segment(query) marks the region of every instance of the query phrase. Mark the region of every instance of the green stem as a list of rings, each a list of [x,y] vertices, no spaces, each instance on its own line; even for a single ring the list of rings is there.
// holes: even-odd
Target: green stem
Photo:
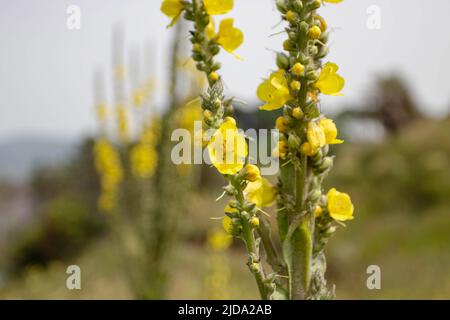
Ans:
[[[249,222],[242,218],[242,236],[244,241],[246,245],[247,250],[251,258],[250,258],[249,262],[249,266],[256,280],[260,295],[263,300],[268,300],[266,287],[264,281],[264,275],[261,264],[258,260],[259,267],[258,270],[254,270],[251,268],[252,258],[253,256],[259,257],[258,249],[257,249],[255,236],[254,235],[253,229]]]
[[[248,221],[244,218],[242,218],[242,238],[245,243],[248,254],[250,258],[249,261],[249,266],[250,270],[253,274],[257,284],[259,291],[260,295],[263,300],[267,300],[268,298],[267,292],[265,284],[265,277],[262,265],[259,260],[259,254],[254,233],[253,228]],[[236,198],[239,203],[242,208],[245,204],[245,200],[241,186],[235,186],[238,192]],[[254,270],[251,265],[253,257],[257,257],[258,261],[254,261],[259,264],[258,270]]]

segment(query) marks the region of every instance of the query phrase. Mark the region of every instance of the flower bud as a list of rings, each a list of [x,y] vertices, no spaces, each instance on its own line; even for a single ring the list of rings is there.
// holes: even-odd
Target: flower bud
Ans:
[[[213,105],[214,110],[216,110],[220,108],[222,104],[222,101],[218,98],[216,98],[213,102],[212,107]]]
[[[281,116],[276,119],[276,127],[279,131],[284,133],[288,131],[290,129],[288,125],[285,117]]]
[[[290,10],[286,13],[285,17],[288,22],[293,23],[298,19],[298,15],[294,12]]]
[[[321,7],[321,1],[323,0],[315,0],[309,5],[309,9],[311,10],[315,10]]]
[[[316,218],[318,218],[322,215],[323,211],[322,207],[318,206],[317,205],[314,211],[314,214]]]
[[[295,50],[295,44],[294,44],[289,40],[285,40],[283,43],[283,49],[287,51],[291,51]]]
[[[216,71],[220,69],[221,67],[221,63],[216,61],[216,63],[215,61],[211,68],[213,71]]]
[[[320,165],[318,169],[322,172],[323,172],[329,169],[333,166],[334,162],[334,161],[333,157],[325,157]]]
[[[296,62],[298,63],[295,63],[291,70],[294,75],[297,76],[301,76],[303,73],[305,69],[304,65],[300,64],[302,63]]]
[[[209,75],[209,77],[210,81],[215,82],[219,80],[220,76],[215,72],[211,72]]]
[[[314,40],[319,39],[322,33],[321,29],[317,26],[314,26],[309,29],[308,34],[309,38]]]
[[[293,80],[290,84],[290,88],[294,91],[299,91],[301,88],[301,83],[299,81],[295,80]]]
[[[256,273],[258,273],[260,271],[260,267],[259,263],[251,263],[249,266],[249,267],[251,271],[251,272]]]
[[[308,23],[307,23],[304,21],[303,20],[300,24],[300,30],[303,34],[307,34],[308,33],[309,27]]]
[[[311,71],[309,71],[306,75],[309,81],[310,80],[317,80],[319,76],[317,71],[313,70]]]
[[[260,169],[255,165],[251,164],[247,164],[244,168],[244,179],[250,181],[250,182],[254,182],[260,178]]]
[[[258,228],[260,224],[259,218],[255,216],[251,218],[249,222],[250,222],[250,225],[254,228]]]
[[[310,193],[308,197],[311,202],[317,202],[320,198],[322,194],[322,192],[320,190],[316,189],[311,192]]]
[[[284,14],[285,12],[286,14],[287,10],[286,1],[284,0],[278,0],[276,3],[277,8],[280,12]]]
[[[303,2],[300,0],[294,0],[293,2],[293,6],[296,11],[301,11],[303,8]]]
[[[299,120],[303,118],[304,114],[300,107],[297,107],[292,110],[292,115],[295,119]]]
[[[289,57],[283,53],[277,53],[276,59],[276,63],[278,67],[279,68],[285,70],[289,68]]]
[[[241,217],[244,219],[249,220],[250,218],[250,216],[248,212],[246,211],[242,211],[241,213]]]
[[[299,137],[293,134],[290,134],[288,140],[288,144],[290,148],[295,150],[299,148],[301,144],[301,141]]]
[[[204,110],[203,115],[204,119],[208,122],[211,122],[213,120],[213,116],[214,116],[212,112],[209,110]]]
[[[197,52],[201,52],[202,50],[202,46],[200,44],[196,43],[193,45],[193,51],[199,53]]]

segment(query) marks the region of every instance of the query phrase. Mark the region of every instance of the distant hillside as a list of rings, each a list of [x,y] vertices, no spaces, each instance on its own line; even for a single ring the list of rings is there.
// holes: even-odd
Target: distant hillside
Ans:
[[[69,158],[71,154],[75,151],[76,145],[75,141],[55,138],[33,136],[25,136],[9,139],[5,141],[0,141],[0,180],[7,180],[13,182],[22,182],[28,179],[34,168],[44,165],[47,166],[57,165]]]

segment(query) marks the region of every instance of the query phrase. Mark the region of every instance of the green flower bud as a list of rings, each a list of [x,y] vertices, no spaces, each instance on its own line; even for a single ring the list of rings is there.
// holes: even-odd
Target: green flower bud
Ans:
[[[281,13],[285,14],[287,11],[286,1],[284,0],[278,0],[276,3],[277,8]]]
[[[301,143],[301,142],[300,138],[296,135],[292,134],[290,134],[288,140],[288,144],[290,148],[296,150],[300,147]]]
[[[276,59],[276,63],[279,69],[287,70],[289,67],[289,57],[283,53],[277,53]]]
[[[307,34],[309,30],[309,26],[308,23],[307,23],[304,21],[303,20],[300,24],[300,31],[304,34],[306,35]]]

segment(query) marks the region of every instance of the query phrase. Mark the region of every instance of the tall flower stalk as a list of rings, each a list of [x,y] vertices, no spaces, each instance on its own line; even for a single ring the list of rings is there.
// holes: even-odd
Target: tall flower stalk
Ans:
[[[232,198],[225,209],[224,228],[230,234],[244,240],[248,254],[248,266],[256,281],[262,299],[334,299],[334,290],[329,289],[325,280],[326,262],[324,251],[326,243],[338,226],[353,218],[353,205],[348,195],[333,188],[323,195],[322,183],[333,166],[334,157],[328,155],[330,145],[344,143],[338,139],[337,128],[333,121],[322,114],[320,108],[320,94],[339,95],[344,86],[344,79],[337,74],[338,66],[332,62],[322,63],[328,52],[327,44],[328,40],[327,22],[317,12],[324,2],[337,3],[342,0],[277,0],[277,8],[288,25],[285,29],[288,38],[283,45],[284,51],[277,54],[277,69],[258,87],[257,96],[266,103],[259,108],[268,111],[283,109],[283,115],[276,120],[276,127],[279,131],[279,143],[273,154],[280,159],[280,171],[277,189],[261,176],[258,167],[247,163],[247,145],[245,139],[237,130],[236,121],[232,118],[233,100],[224,96],[219,64],[215,59],[221,48],[233,54],[243,41],[243,33],[234,27],[234,19],[223,19],[217,33],[213,16],[229,12],[233,7],[233,0],[216,1],[212,0],[163,0],[161,10],[172,19],[172,26],[182,14],[185,19],[193,22],[193,28],[191,32],[192,56],[197,63],[197,68],[205,73],[210,87],[202,96],[203,122],[209,133],[204,133],[203,138],[213,164],[228,182],[224,192]],[[276,199],[277,207],[278,240],[272,237],[270,220],[265,217],[262,208],[272,205]],[[261,262],[261,250],[265,253],[267,264]],[[232,161],[224,161],[231,154]]]

